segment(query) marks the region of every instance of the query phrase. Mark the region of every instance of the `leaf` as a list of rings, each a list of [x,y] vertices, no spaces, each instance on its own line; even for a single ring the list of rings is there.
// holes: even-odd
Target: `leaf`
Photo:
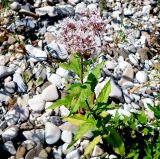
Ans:
[[[70,144],[68,148],[70,147],[75,143],[81,138],[90,130],[94,127],[94,123],[92,122],[84,122],[79,128],[75,135],[73,140],[71,144]]]
[[[99,136],[98,136],[93,139],[94,140],[90,142],[84,153],[84,156],[87,156],[92,150],[95,146],[96,145],[100,142],[101,138],[100,134]]]
[[[145,114],[144,110],[141,112],[142,113],[138,115],[138,121],[143,125],[147,124],[147,118]]]
[[[98,82],[98,79],[100,75],[101,71],[100,70],[102,67],[104,63],[103,62],[99,64],[98,64],[93,68],[91,72],[88,76],[86,83],[88,83],[92,86],[91,87],[92,92],[94,92],[94,90]]]
[[[120,155],[123,156],[125,155],[125,149],[124,144],[119,134],[116,130],[109,126],[107,128],[109,131],[109,135],[104,136],[106,140],[112,147],[115,152]]]
[[[74,73],[80,77],[80,67],[81,69],[80,65],[81,67],[80,61],[80,57],[76,54],[72,54],[70,59],[69,63],[63,63],[59,64],[61,67],[67,70],[73,71]]]
[[[64,119],[65,119],[71,123],[76,126],[80,126],[86,122],[87,122],[87,120],[85,116],[80,114],[77,114],[73,115],[69,117],[65,117]]]
[[[153,111],[156,118],[159,119],[160,119],[160,111],[157,109],[153,107],[149,104],[147,104],[148,108]]]
[[[103,88],[99,94],[96,100],[96,104],[101,103],[106,103],[108,100],[111,89],[110,79]]]
[[[44,79],[41,77],[39,77],[35,82],[36,87],[40,86],[41,85],[44,83]]]
[[[47,108],[48,109],[54,109],[59,106],[63,105],[67,107],[69,107],[72,100],[72,96],[68,95],[64,97],[60,99],[59,99],[52,104],[52,105]]]

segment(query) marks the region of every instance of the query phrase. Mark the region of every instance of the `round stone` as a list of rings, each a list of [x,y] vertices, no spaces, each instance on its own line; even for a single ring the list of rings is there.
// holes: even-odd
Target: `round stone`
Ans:
[[[144,83],[148,81],[148,77],[147,73],[146,73],[143,71],[138,71],[136,74],[136,79],[137,79],[139,83]]]
[[[61,132],[59,128],[57,126],[50,122],[47,122],[45,125],[45,140],[47,144],[54,144],[59,140],[61,136]]]
[[[65,142],[66,143],[70,144],[72,141],[72,132],[67,130],[63,130],[65,131],[62,131],[61,138],[61,140]]]

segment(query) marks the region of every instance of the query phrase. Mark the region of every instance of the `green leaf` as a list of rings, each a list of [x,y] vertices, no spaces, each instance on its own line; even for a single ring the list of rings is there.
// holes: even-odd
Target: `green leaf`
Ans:
[[[64,97],[60,99],[59,99],[52,104],[52,105],[47,108],[48,109],[54,109],[59,106],[63,105],[67,107],[69,107],[73,97],[70,95],[68,95]]]
[[[148,108],[153,111],[156,118],[159,119],[160,119],[160,111],[149,104],[147,104]]]
[[[116,130],[109,126],[107,128],[109,131],[109,135],[104,136],[104,140],[105,138],[106,140],[112,147],[115,152],[116,153],[122,156],[126,155],[125,154],[125,149],[124,144],[119,134]]]
[[[132,150],[127,156],[126,158],[133,158],[137,152],[134,150]]]
[[[69,117],[65,117],[64,119],[65,119],[71,123],[76,126],[80,126],[89,120],[83,115],[79,114],[74,114],[76,115],[73,115]]]
[[[93,139],[94,140],[90,142],[84,153],[84,156],[87,156],[92,150],[95,146],[96,145],[100,142],[101,138],[100,134],[99,136],[98,136]]]
[[[69,63],[63,63],[59,64],[63,69],[64,67],[64,69],[72,71],[80,77],[80,67],[81,69],[80,65],[81,67],[80,61],[80,57],[76,54],[72,54],[70,59]]]
[[[147,124],[147,118],[145,114],[144,110],[140,112],[142,113],[138,115],[138,121],[143,125]]]
[[[36,87],[40,86],[41,85],[44,83],[44,79],[41,77],[39,77],[35,82]]]
[[[111,89],[111,86],[110,81],[108,81],[99,94],[96,100],[96,104],[101,103],[106,103],[108,100]]]
[[[94,123],[92,122],[86,122],[81,125],[76,133],[72,142],[69,146],[70,147],[75,143],[81,138],[90,130],[94,127]]]
[[[88,75],[86,83],[88,83],[92,86],[91,87],[92,92],[94,92],[94,90],[98,82],[98,79],[100,75],[101,71],[100,71],[104,63],[103,61],[102,63],[98,64],[94,67],[89,75]]]

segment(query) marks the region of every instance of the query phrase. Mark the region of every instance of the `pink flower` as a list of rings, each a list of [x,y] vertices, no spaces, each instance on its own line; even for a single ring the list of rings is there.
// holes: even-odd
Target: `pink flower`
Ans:
[[[82,55],[89,55],[93,53],[94,53],[96,46],[95,36],[99,36],[105,31],[104,26],[105,26],[105,22],[100,15],[100,13],[98,9],[97,10],[93,10],[85,9],[81,14],[81,16],[79,20],[76,20],[72,18],[68,18],[68,17],[61,21],[59,25],[60,27],[60,34],[58,38],[61,43],[65,44],[67,50],[72,53],[74,52],[78,53]]]

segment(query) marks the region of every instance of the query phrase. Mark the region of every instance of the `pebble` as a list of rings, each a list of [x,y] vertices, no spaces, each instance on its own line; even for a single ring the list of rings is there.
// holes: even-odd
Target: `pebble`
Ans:
[[[11,109],[6,113],[5,118],[6,121],[8,126],[10,126],[16,124],[20,117],[19,109],[18,106],[15,106],[15,107]]]
[[[39,154],[38,157],[41,158],[48,158],[48,154],[46,150],[44,149],[42,149]]]
[[[27,130],[22,132],[22,135],[28,140],[35,141],[33,142],[40,143],[38,142],[44,143],[44,134],[45,134],[43,129],[34,129],[32,130]]]
[[[14,145],[12,141],[8,141],[4,143],[4,149],[6,149],[10,154],[15,155],[16,154],[16,150]]]
[[[46,46],[45,47],[46,53],[47,51],[50,55],[51,54],[52,57],[56,59],[66,60],[68,58],[68,54],[66,49],[65,48],[63,44],[55,43],[54,41],[52,42]]]
[[[33,61],[36,61],[34,62],[39,61],[45,61],[47,58],[47,53],[46,52],[41,50],[41,49],[37,47],[33,47],[32,45],[26,45],[25,48],[28,53],[29,53],[30,57],[34,59]]]
[[[61,87],[62,83],[62,79],[59,75],[52,73],[52,74],[48,72],[47,73],[47,77],[48,81],[56,85],[58,88]]]
[[[23,80],[23,79],[19,73],[15,73],[13,76],[13,80],[16,84],[18,88],[18,90],[19,92],[24,93],[27,91],[27,87]]]
[[[33,98],[29,99],[28,102],[30,109],[35,112],[40,112],[44,109],[45,105],[45,101],[43,100],[41,95],[34,95]]]
[[[59,96],[56,85],[54,84],[50,85],[48,87],[43,90],[41,96],[44,101],[49,102],[57,100],[59,97]]]
[[[63,130],[65,131],[62,131],[61,136],[61,140],[66,143],[70,144],[72,141],[72,132],[67,130]]]
[[[12,81],[4,83],[5,90],[9,93],[14,93],[15,91],[16,86],[14,81]]]
[[[148,104],[149,104],[153,107],[154,107],[154,103],[152,99],[148,98],[145,98],[140,100],[142,101],[145,108],[145,109],[149,109],[147,105]]]
[[[12,126],[10,127],[5,130],[4,131],[2,134],[2,138],[7,141],[10,140],[14,139],[17,135],[18,134],[18,130],[16,126]]]
[[[46,6],[44,7],[43,7],[35,9],[36,14],[40,16],[48,15],[48,16],[52,17],[56,16],[54,12],[55,12],[55,7],[53,6]]]
[[[94,150],[93,148],[92,156],[101,156],[104,152],[104,151],[99,145],[95,145]]]
[[[24,156],[26,152],[26,148],[23,146],[19,146],[16,152],[16,159],[24,158]]]
[[[67,116],[71,113],[70,112],[66,107],[62,105],[61,107],[60,105],[60,112],[61,116]]]
[[[14,72],[11,68],[4,66],[0,66],[0,79],[7,76],[12,75]]]
[[[129,54],[129,59],[131,62],[132,63],[135,65],[139,65],[137,64],[139,63],[137,58],[136,55],[132,54]]]
[[[146,73],[143,71],[138,71],[136,74],[136,79],[137,79],[139,83],[144,83],[148,81],[148,77],[147,73]]]
[[[55,125],[53,123],[47,122],[45,125],[45,139],[46,143],[50,145],[54,144],[59,140],[61,136],[61,132],[59,128]]]
[[[79,159],[80,157],[80,155],[79,150],[74,150],[72,151],[66,155],[66,159]]]
[[[10,4],[11,9],[15,11],[17,11],[21,9],[21,4],[17,2],[14,2]]]

